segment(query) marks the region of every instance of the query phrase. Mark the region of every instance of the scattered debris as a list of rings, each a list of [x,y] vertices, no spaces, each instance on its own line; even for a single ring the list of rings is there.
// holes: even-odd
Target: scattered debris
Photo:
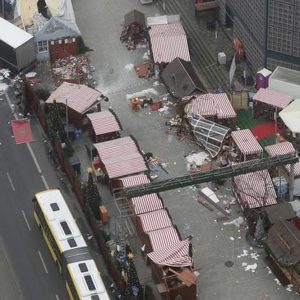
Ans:
[[[124,68],[126,70],[130,71],[134,69],[134,65],[132,64],[126,64]]]
[[[242,227],[243,223],[244,225],[244,218],[240,216],[239,217],[233,220],[228,222],[224,222],[223,225],[234,225],[239,228]]]
[[[255,263],[251,265],[250,264],[248,265],[247,263],[243,262],[242,265],[245,269],[245,271],[249,271],[249,270],[254,273],[256,270],[258,266],[256,263]]]

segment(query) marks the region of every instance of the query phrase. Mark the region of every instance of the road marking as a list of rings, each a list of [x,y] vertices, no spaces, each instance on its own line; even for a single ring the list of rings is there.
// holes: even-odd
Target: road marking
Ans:
[[[56,295],[56,300],[59,300],[59,297],[56,293],[55,297]]]
[[[34,153],[30,144],[30,143],[27,142],[26,145],[34,162],[39,174],[41,174],[42,174],[42,171],[37,159]],[[6,91],[4,92],[7,102],[9,105],[14,116],[17,121],[18,117],[18,116],[16,112],[14,112],[14,107],[11,101],[9,96]],[[49,189],[49,186],[44,176],[42,175],[41,176],[41,178],[46,189]]]
[[[12,180],[8,172],[7,171],[7,176],[13,191],[15,192],[15,188],[13,184]]]
[[[44,268],[46,273],[48,274],[48,271],[43,258],[41,253],[38,249],[38,253],[42,262]]]
[[[44,176],[45,175],[41,175],[41,178],[43,182],[46,189],[49,189],[49,186]]]
[[[28,149],[31,155],[34,162],[39,173],[41,174],[42,172],[36,157],[32,149],[30,144],[28,143],[26,143]]]
[[[24,210],[21,210],[22,214],[27,225],[29,231],[31,231],[31,228],[28,221],[25,213]]]

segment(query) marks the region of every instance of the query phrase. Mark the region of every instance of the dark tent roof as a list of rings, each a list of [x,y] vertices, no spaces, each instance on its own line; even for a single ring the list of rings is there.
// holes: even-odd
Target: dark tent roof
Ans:
[[[269,220],[271,224],[277,223],[278,222],[282,220],[287,220],[292,219],[296,217],[296,214],[293,208],[289,202],[285,201],[282,202],[277,204],[278,205],[273,205],[265,207],[264,209],[266,212]]]
[[[264,242],[266,248],[270,251],[272,255],[281,266],[286,267],[293,267],[297,266],[300,262],[300,232],[297,228],[292,222],[286,221],[281,221],[276,223],[269,229],[268,233],[267,238]]]
[[[171,62],[166,66],[162,73],[162,78],[170,93],[174,96],[180,98],[190,95],[195,91],[199,91],[205,93],[206,89],[196,74],[192,66],[191,62],[188,62],[177,57]]]
[[[145,19],[145,15],[142,13],[134,9],[135,10],[130,11],[129,13],[125,14],[124,19],[124,25],[127,26],[132,25],[130,24],[136,23],[143,27],[145,27],[146,23]]]

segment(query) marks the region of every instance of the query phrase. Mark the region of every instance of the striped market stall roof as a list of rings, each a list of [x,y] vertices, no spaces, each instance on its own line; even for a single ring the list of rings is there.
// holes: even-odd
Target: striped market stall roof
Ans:
[[[219,119],[229,119],[236,118],[237,115],[226,93],[213,94],[209,93],[207,94],[201,94],[194,96],[189,96],[182,99],[183,102],[187,101],[190,99],[192,100],[187,104],[186,108],[186,112],[188,112],[205,117],[215,116]]]
[[[143,172],[148,170],[145,162],[143,157],[140,152],[134,140],[130,137],[126,137],[100,143],[93,144],[97,151],[100,159],[103,163],[109,179],[112,179],[120,177]]]
[[[178,57],[186,61],[190,61],[190,57],[187,39],[185,32],[181,23],[179,22],[174,23],[158,25],[151,25],[149,32],[151,47],[153,55],[154,63],[168,63],[172,61]]]
[[[231,133],[231,137],[232,137],[236,145],[239,149],[244,155],[258,154],[263,152],[263,149],[249,129],[243,129],[245,130],[234,131]]]
[[[144,184],[150,183],[150,181],[146,174],[140,174],[139,175],[129,176],[121,178],[119,180],[122,184],[123,187],[129,187],[136,186]]]
[[[188,240],[184,240],[175,244],[167,246],[167,247],[154,251],[148,254],[148,257],[155,263],[159,265],[162,265],[174,267],[179,267],[192,266],[192,259],[189,255],[189,249],[190,243]]]
[[[153,251],[155,251],[166,247],[167,246],[175,244],[179,242],[180,242],[180,240],[177,232],[175,228],[173,227],[167,227],[169,228],[160,229],[155,231],[149,232],[149,237],[150,241]]]
[[[236,192],[239,194],[242,205],[251,209],[254,208],[259,208],[268,205],[272,205],[277,204],[276,193],[268,170],[258,171],[253,173],[249,173],[237,176],[233,178],[236,188]]]
[[[172,222],[166,210],[165,209],[161,209],[161,210],[156,211],[139,215],[140,220],[143,228],[143,231],[147,233],[156,230],[172,226]]]
[[[137,197],[132,198],[131,201],[133,205],[134,210],[137,215],[158,210],[163,209],[163,205],[161,200],[156,193],[152,193],[154,194],[148,194],[143,196]]]
[[[288,142],[284,142],[280,143],[272,145],[265,147],[265,151],[272,157],[275,157],[279,155],[282,155],[290,153],[295,153],[296,151],[292,143]],[[294,166],[294,175],[296,176],[300,176],[300,160],[298,160],[298,161]],[[290,173],[291,167],[290,165],[285,165],[286,170]]]
[[[292,97],[288,95],[275,91],[269,89],[261,88],[260,88],[253,98],[253,100],[261,102],[282,109],[286,107],[292,100]]]
[[[101,112],[90,113],[92,114],[87,114],[87,116],[91,122],[93,128],[96,135],[98,135],[115,132],[122,130],[118,121],[113,113],[109,111],[99,111]]]
[[[58,103],[62,103],[72,109],[80,113],[84,113],[97,104],[100,103],[100,97],[101,93],[87,86],[79,84],[75,84],[63,82],[55,91],[51,93],[50,97],[46,101],[47,104],[52,103],[55,101]]]

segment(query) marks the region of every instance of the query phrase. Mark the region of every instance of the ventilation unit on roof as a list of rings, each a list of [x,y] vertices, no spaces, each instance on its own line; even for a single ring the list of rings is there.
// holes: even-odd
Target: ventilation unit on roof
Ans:
[[[88,269],[85,263],[79,263],[79,265],[78,265],[81,272],[84,273],[82,272],[87,272],[88,270]]]
[[[62,221],[61,223],[60,221],[60,224],[63,230],[66,235],[70,235],[71,233],[71,231],[66,221]]]
[[[92,277],[89,275],[88,275],[84,276],[84,277],[89,290],[92,291],[92,290],[96,290],[96,288],[93,281]]]
[[[58,211],[59,209],[59,207],[57,203],[55,202],[56,203],[51,203],[50,206],[53,211]]]

